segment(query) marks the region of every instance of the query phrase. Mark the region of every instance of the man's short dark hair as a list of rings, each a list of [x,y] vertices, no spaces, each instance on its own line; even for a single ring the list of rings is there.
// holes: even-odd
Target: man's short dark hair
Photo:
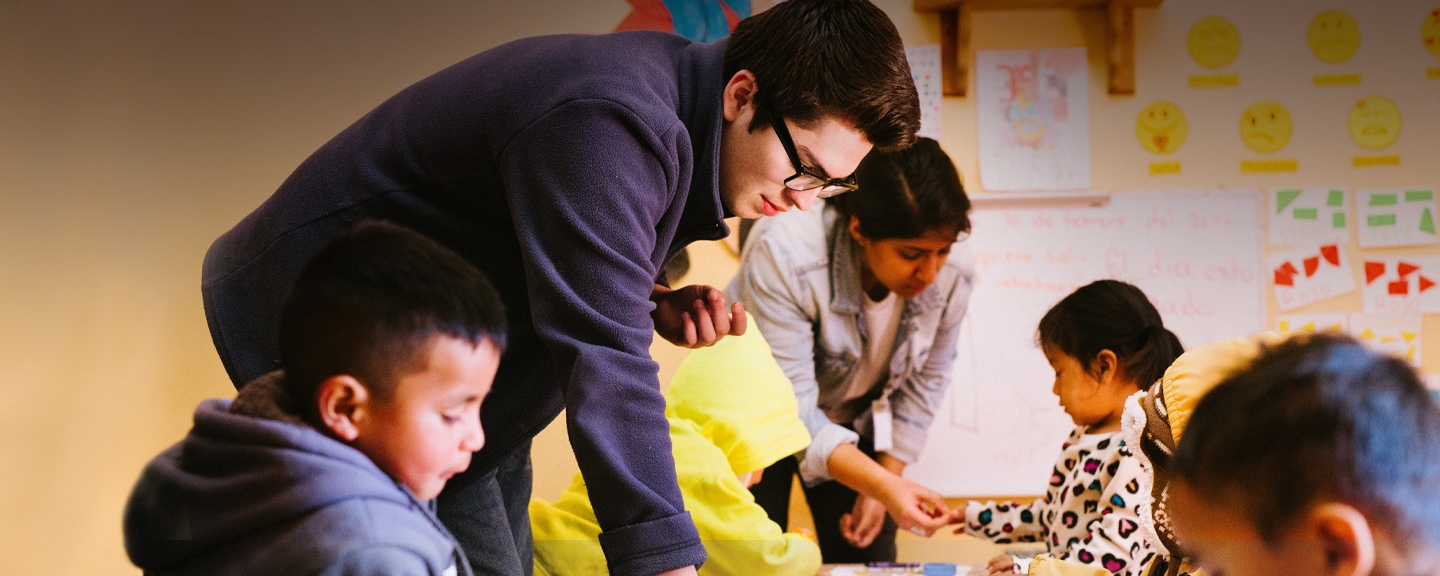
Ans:
[[[279,348],[286,392],[297,403],[303,417],[314,419],[316,389],[323,380],[338,375],[350,375],[361,381],[376,397],[388,398],[400,377],[424,368],[431,340],[440,334],[478,344],[487,339],[503,351],[507,320],[501,299],[481,271],[458,254],[416,232],[390,223],[363,222],[330,241],[312,258],[300,274],[281,309],[279,328]]]
[[[1335,500],[1358,508],[1370,522],[1387,530],[1404,553],[1440,550],[1440,407],[1405,361],[1365,349],[1358,341],[1343,336],[1319,335],[1306,339],[1292,339],[1268,350],[1248,368],[1227,379],[1199,401],[1173,459],[1175,473],[1211,502],[1237,510],[1251,521],[1265,539],[1273,543],[1317,504]]]
[[[739,22],[731,35],[725,55],[724,72],[727,81],[742,69],[752,71],[765,98],[758,100],[756,114],[749,127],[751,132],[769,125],[767,113],[776,113],[805,127],[827,118],[843,119],[862,131],[875,148],[883,151],[907,148],[913,143],[920,124],[919,101],[899,33],[885,13],[866,0],[789,0]]]

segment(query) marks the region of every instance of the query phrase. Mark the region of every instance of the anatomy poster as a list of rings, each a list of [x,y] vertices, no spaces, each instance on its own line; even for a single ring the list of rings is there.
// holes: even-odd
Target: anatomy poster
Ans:
[[[993,191],[1088,189],[1091,184],[1087,62],[1084,48],[1051,50],[981,51],[976,53],[979,159],[982,188]]]

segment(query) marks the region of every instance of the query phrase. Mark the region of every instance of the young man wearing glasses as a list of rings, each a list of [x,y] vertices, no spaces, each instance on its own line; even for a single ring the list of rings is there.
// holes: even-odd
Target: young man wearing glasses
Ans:
[[[363,218],[382,218],[412,228],[461,253],[489,276],[505,302],[512,333],[490,396],[482,408],[488,442],[465,473],[451,480],[437,506],[479,573],[529,574],[531,565],[529,441],[564,408],[573,450],[593,499],[611,574],[692,573],[706,555],[677,489],[656,365],[647,352],[654,332],[680,346],[704,346],[745,330],[745,312],[709,286],[666,287],[661,265],[690,242],[727,236],[724,216],[752,218],[808,206],[815,197],[854,187],[846,179],[871,149],[900,149],[912,143],[919,121],[918,101],[898,34],[885,14],[865,0],[791,0],[740,22],[730,39],[707,45],[660,33],[536,37],[502,45],[456,64],[401,91],[320,148],[263,205],[215,242],[205,260],[202,287],[211,332],[226,368],[237,387],[276,368],[275,325],[280,303],[301,264],[329,239]]]

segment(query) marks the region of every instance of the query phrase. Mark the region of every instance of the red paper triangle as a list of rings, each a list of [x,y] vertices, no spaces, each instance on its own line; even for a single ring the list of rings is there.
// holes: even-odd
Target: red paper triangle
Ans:
[[[1305,276],[1308,278],[1314,275],[1319,266],[1319,256],[1307,258],[1303,260],[1305,271]]]
[[[1365,266],[1366,284],[1368,285],[1385,273],[1386,265],[1382,262],[1365,261]]]
[[[1339,266],[1340,264],[1338,252],[1338,247],[1334,245],[1321,246],[1320,250],[1321,254],[1327,262],[1335,266]]]
[[[1398,270],[1399,277],[1403,279],[1411,273],[1419,269],[1419,266],[1414,265],[1403,261],[1398,262]]]
[[[1409,289],[1408,291],[1409,285],[1408,281],[1402,280],[1388,283],[1388,293],[1391,295],[1401,296],[1408,295]]]
[[[1274,285],[1281,286],[1293,287],[1294,284],[1293,279],[1293,274],[1289,273],[1282,269],[1278,269],[1274,271]]]
[[[1433,281],[1422,275],[1418,275],[1419,283],[1419,289],[1418,291],[1422,293],[1435,286],[1437,283]]]
[[[1298,271],[1291,262],[1286,261],[1281,267],[1277,268],[1277,270],[1283,270],[1288,274],[1293,275],[1298,273]]]

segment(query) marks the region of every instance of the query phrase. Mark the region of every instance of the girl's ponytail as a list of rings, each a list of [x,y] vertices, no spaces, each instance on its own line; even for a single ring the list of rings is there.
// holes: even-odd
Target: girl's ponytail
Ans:
[[[1053,348],[1077,359],[1089,370],[1092,363],[1102,350],[1111,350],[1118,358],[1121,370],[1143,390],[1152,385],[1184,350],[1179,339],[1163,325],[1163,320],[1143,292],[1131,284],[1114,280],[1099,280],[1076,290],[1051,308],[1040,321],[1037,337],[1042,346]]]

